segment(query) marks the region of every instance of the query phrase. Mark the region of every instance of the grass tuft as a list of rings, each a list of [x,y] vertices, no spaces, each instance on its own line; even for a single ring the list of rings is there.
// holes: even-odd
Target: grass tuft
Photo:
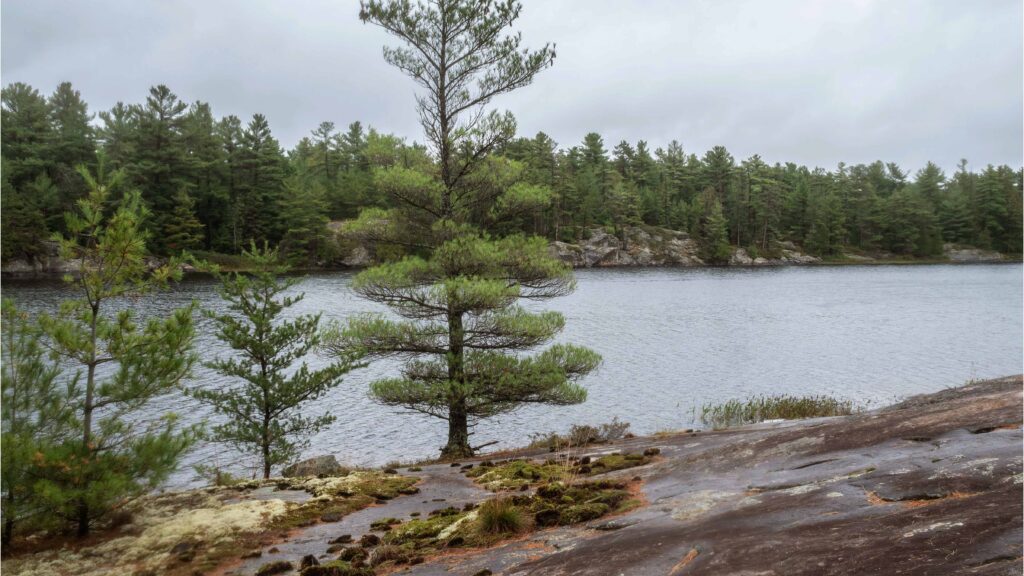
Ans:
[[[487,501],[480,505],[478,509],[477,525],[480,532],[493,535],[518,533],[528,528],[528,521],[526,515],[507,498],[496,498]]]
[[[700,408],[700,420],[704,425],[719,429],[761,422],[776,419],[783,419],[787,420],[831,416],[849,415],[859,410],[852,401],[823,395],[807,396],[777,395],[763,395],[743,400],[734,399],[720,404],[706,404]]]

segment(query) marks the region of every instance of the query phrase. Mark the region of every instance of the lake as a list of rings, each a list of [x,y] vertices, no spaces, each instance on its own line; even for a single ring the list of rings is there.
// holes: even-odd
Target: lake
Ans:
[[[565,430],[573,423],[600,424],[616,417],[630,423],[635,434],[698,426],[693,413],[703,404],[770,393],[827,394],[848,398],[867,407],[883,405],[909,395],[934,391],[970,380],[1022,373],[1022,265],[825,266],[748,269],[591,269],[577,271],[578,289],[572,295],[545,303],[544,307],[564,312],[567,322],[559,340],[589,346],[605,358],[600,370],[583,381],[590,394],[586,404],[568,407],[533,406],[477,425],[472,444],[499,441],[492,449],[524,445],[533,433]],[[307,455],[332,454],[350,465],[380,465],[393,460],[407,461],[435,456],[446,437],[446,422],[422,416],[400,414],[367,398],[367,383],[375,378],[395,374],[395,363],[381,362],[348,375],[344,383],[308,409],[312,413],[329,412],[338,416],[335,425],[315,438]],[[382,309],[357,298],[349,289],[352,272],[311,274],[299,286],[306,298],[292,309],[293,314],[322,311],[325,319],[342,319],[353,313]],[[167,292],[130,302],[143,314],[162,313],[195,299],[206,308],[222,308],[211,279],[192,277]],[[53,309],[66,290],[59,282],[4,281],[3,293],[31,311]],[[249,462],[221,446],[205,444],[195,450],[169,484],[180,487],[198,480],[190,465],[203,462],[240,473]],[[152,402],[150,416],[175,410],[187,423],[212,418],[210,411],[178,393]],[[212,337],[207,319],[199,320],[199,349],[204,360],[224,352],[224,347]],[[191,385],[218,386],[225,380],[201,367]],[[324,361],[311,356],[313,365]]]

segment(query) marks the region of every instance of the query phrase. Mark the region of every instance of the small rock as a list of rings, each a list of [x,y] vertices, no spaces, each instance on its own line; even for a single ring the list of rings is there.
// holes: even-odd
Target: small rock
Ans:
[[[315,556],[311,554],[307,554],[301,559],[300,564],[300,571],[308,567],[313,566],[319,565],[319,561]]]
[[[383,470],[383,473],[387,474],[394,475],[398,473],[394,468],[387,468]]]
[[[348,547],[343,549],[338,557],[339,560],[355,564],[356,561],[361,561],[368,556],[368,552],[364,548],[352,546],[354,547]]]
[[[337,522],[341,520],[344,516],[344,514],[337,512],[328,512],[320,516],[320,522],[330,523]]]
[[[344,534],[333,539],[329,541],[329,544],[344,544],[351,543],[353,539],[351,534]]]
[[[454,462],[450,464],[450,467],[457,467],[461,466],[461,464],[457,462]]]
[[[275,554],[280,552],[280,551],[277,547],[273,547],[268,550],[268,553]]]
[[[291,465],[285,468],[282,472],[282,476],[286,477],[300,477],[330,475],[335,475],[345,471],[345,470],[333,455],[327,455],[307,459]]]
[[[483,569],[473,574],[473,576],[492,576],[493,572],[491,570],[487,569]]]
[[[185,563],[191,562],[194,558],[197,545],[195,542],[183,541],[174,545],[170,551],[170,553],[178,562]]]
[[[656,447],[651,447],[653,448],[648,448],[643,451],[643,455],[646,456],[654,456],[660,454],[660,449]]]
[[[360,538],[360,545],[365,548],[375,546],[380,544],[380,538],[373,534],[366,534]]]

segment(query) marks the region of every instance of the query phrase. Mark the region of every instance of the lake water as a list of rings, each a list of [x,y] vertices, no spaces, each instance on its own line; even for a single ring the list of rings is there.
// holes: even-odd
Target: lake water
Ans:
[[[577,271],[578,289],[573,295],[545,303],[545,307],[563,312],[568,323],[559,340],[590,346],[605,358],[600,370],[583,381],[590,394],[586,404],[568,407],[532,406],[478,425],[472,443],[499,442],[495,448],[524,445],[532,433],[567,429],[572,423],[603,423],[615,416],[630,423],[637,434],[695,426],[694,409],[706,403],[770,393],[831,394],[875,407],[912,394],[934,391],[970,380],[1022,373],[1022,266],[994,265],[867,266],[745,269],[612,269]],[[422,416],[402,414],[376,404],[366,395],[367,383],[377,377],[394,375],[396,363],[382,362],[348,375],[344,383],[308,409],[311,413],[330,412],[338,417],[334,425],[314,439],[309,455],[331,453],[351,465],[380,465],[395,459],[406,461],[434,456],[446,438],[446,422]],[[298,288],[307,295],[292,313],[323,311],[324,319],[343,319],[351,313],[382,309],[359,299],[349,289],[352,273],[337,272],[309,275]],[[204,308],[221,308],[211,279],[191,278],[166,293],[131,302],[142,314],[162,313],[196,298]],[[52,309],[66,292],[58,282],[4,282],[3,293],[32,311]],[[249,462],[221,446],[199,445],[170,483],[180,487],[196,480],[191,464],[205,463],[240,472]],[[214,418],[206,408],[177,393],[157,399],[149,406],[150,416],[174,410],[188,422]],[[224,351],[201,319],[199,349],[206,360]],[[225,380],[202,367],[191,385],[218,386]],[[324,360],[311,356],[314,365]]]

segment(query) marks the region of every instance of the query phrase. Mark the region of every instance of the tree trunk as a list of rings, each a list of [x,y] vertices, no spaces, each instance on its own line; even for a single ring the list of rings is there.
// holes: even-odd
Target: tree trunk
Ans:
[[[472,456],[473,452],[469,443],[468,424],[468,420],[464,401],[456,403],[449,408],[449,424],[448,441],[441,453],[442,458],[459,458]]]
[[[263,448],[263,479],[269,479],[270,477],[271,467],[269,457],[269,447],[265,444]]]
[[[465,381],[464,363],[464,333],[462,312],[450,312],[448,316],[449,338],[448,375],[450,382],[455,383],[455,389],[450,393],[448,410],[449,432],[448,442],[441,452],[441,457],[456,458],[471,456],[472,450],[469,444],[468,421],[468,413],[464,391],[460,388]]]
[[[97,323],[99,306],[96,302],[92,307],[90,334],[92,349],[87,371],[86,393],[83,411],[83,450],[84,458],[92,461],[91,431],[95,389],[96,354],[97,330]],[[89,532],[89,507],[83,495],[78,501],[76,506],[77,524],[77,536],[81,538],[87,536]],[[86,485],[81,487],[83,490],[87,489]]]
[[[14,519],[11,517],[7,517],[4,522],[2,532],[2,536],[0,536],[0,545],[6,549],[9,545],[13,537]]]

